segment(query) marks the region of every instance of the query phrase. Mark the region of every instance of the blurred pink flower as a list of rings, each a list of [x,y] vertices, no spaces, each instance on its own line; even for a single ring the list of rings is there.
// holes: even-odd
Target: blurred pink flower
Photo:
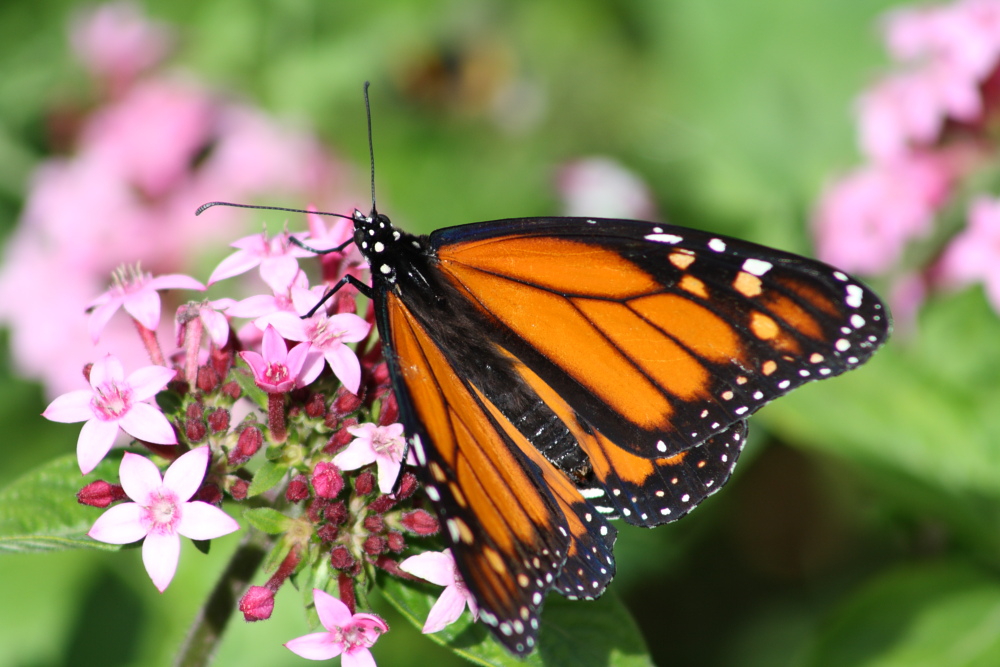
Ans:
[[[814,220],[818,254],[820,258],[845,270],[871,274],[883,272],[898,260],[906,243],[929,233],[935,213],[949,194],[953,176],[947,162],[932,155],[907,154],[894,161],[866,166],[851,173],[827,189],[820,201]]]
[[[80,137],[79,150],[103,157],[123,179],[134,184],[147,197],[156,198],[181,184],[196,156],[210,141],[215,130],[214,121],[218,106],[206,92],[191,84],[157,79],[137,83],[118,103],[97,110],[89,120]]]
[[[123,263],[138,264],[155,274],[187,273],[197,266],[200,249],[241,234],[246,213],[216,208],[210,221],[192,214],[198,206],[213,199],[248,201],[287,194],[292,200],[319,201],[328,209],[342,204],[346,194],[330,191],[343,169],[310,134],[284,126],[262,112],[248,106],[225,102],[188,77],[147,74],[137,81],[138,70],[156,62],[159,56],[137,53],[146,49],[159,53],[159,26],[151,26],[131,4],[102,8],[77,23],[74,35],[79,49],[95,59],[95,69],[124,67],[123,84],[111,98],[99,99],[95,112],[82,122],[77,149],[72,155],[42,161],[31,180],[20,222],[7,243],[0,266],[0,323],[9,329],[17,372],[42,381],[50,397],[75,388],[84,363],[111,351],[129,366],[148,364],[146,348],[129,320],[114,318],[103,331],[97,348],[92,347],[83,305],[105,289],[106,276]],[[160,339],[172,340],[172,331],[161,323]]]
[[[639,177],[614,160],[604,157],[593,157],[573,161],[563,166],[557,176],[557,188],[563,200],[564,215],[570,216],[642,219],[654,219],[656,215],[655,207],[649,188]]]
[[[381,635],[389,630],[387,623],[376,615],[363,613],[352,614],[349,608],[340,600],[319,589],[313,589],[315,610],[325,631],[302,636],[287,642],[284,646],[301,657],[311,660],[328,660],[341,655],[341,667],[375,667],[376,663],[369,650]]]
[[[90,374],[91,389],[72,391],[57,398],[43,411],[43,416],[52,421],[67,423],[86,421],[78,438],[77,450],[78,460],[83,475],[89,473],[104,457],[112,447],[120,428],[135,438],[157,444],[173,445],[177,443],[176,436],[170,423],[160,411],[143,401],[156,395],[175,375],[175,371],[161,366],[148,366],[137,370],[125,378],[121,362],[115,356],[109,355],[93,364]]]
[[[408,558],[400,563],[400,569],[413,575],[445,588],[431,609],[422,630],[424,634],[435,633],[459,619],[467,605],[474,620],[478,618],[478,606],[474,597],[468,589],[457,567],[450,548],[440,552],[429,551]]]
[[[967,227],[955,237],[945,250],[936,268],[939,280],[956,285],[964,285],[976,282],[983,282],[991,307],[1000,314],[1000,199],[989,197],[980,197],[973,202],[969,211]]]
[[[136,5],[130,2],[112,2],[88,9],[78,14],[72,22],[70,40],[74,51],[84,65],[96,78],[105,80],[112,91],[117,91],[128,85],[139,73],[157,64],[166,54],[171,42],[170,30],[164,25],[147,19]]]
[[[884,32],[889,51],[898,60],[906,62],[943,62],[953,67],[953,71],[973,80],[982,81],[996,65],[1000,52],[1000,0],[961,0],[953,3],[933,6],[907,7],[892,11],[886,16]]]
[[[206,446],[191,450],[175,460],[162,477],[156,466],[147,458],[126,451],[120,466],[120,482],[125,492],[134,502],[117,505],[109,509],[95,523],[87,534],[95,540],[112,544],[126,544],[145,538],[142,548],[143,563],[156,588],[161,592],[167,588],[176,571],[180,549],[180,535],[195,540],[208,540],[234,532],[239,529],[238,523],[219,508],[201,501],[191,501],[204,479],[210,459],[210,449]]]

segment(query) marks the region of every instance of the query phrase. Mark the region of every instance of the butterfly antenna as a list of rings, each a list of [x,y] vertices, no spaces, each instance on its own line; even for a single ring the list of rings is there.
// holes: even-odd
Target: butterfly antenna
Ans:
[[[368,80],[364,84],[363,92],[366,110],[370,163],[371,196],[372,204],[372,217],[376,216],[375,174],[374,155],[373,147],[371,114],[369,96],[368,90],[370,85]]]
[[[326,216],[339,217],[349,220],[353,220],[352,216],[331,212],[315,211],[282,207],[258,205],[252,205],[235,203],[218,201],[213,201],[202,205],[196,210],[195,215],[199,215],[206,210],[214,206],[222,206],[240,208],[264,210],[272,210],[296,213],[312,214]]]

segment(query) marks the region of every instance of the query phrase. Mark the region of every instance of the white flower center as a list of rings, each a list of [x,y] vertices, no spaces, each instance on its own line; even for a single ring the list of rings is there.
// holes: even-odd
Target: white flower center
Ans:
[[[325,350],[335,348],[341,344],[341,339],[346,331],[330,328],[330,321],[325,315],[317,318],[312,328],[310,339],[314,345]]]
[[[145,524],[149,527],[149,531],[165,534],[172,534],[176,532],[176,527],[181,517],[181,506],[176,495],[169,489],[164,486],[150,494],[144,507],[145,511],[143,518]]]
[[[388,434],[381,429],[377,429],[372,436],[372,447],[377,454],[382,454],[394,458],[400,458],[404,444],[402,439]]]

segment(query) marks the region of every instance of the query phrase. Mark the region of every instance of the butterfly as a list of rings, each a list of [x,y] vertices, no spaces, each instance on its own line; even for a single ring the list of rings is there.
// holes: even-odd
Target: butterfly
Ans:
[[[766,403],[811,380],[836,376],[865,362],[888,337],[891,319],[879,298],[861,282],[821,262],[733,238],[667,224],[615,219],[542,217],[499,220],[440,229],[425,237],[398,230],[374,205],[370,212],[350,215],[355,228],[352,241],[371,266],[371,286],[347,275],[328,295],[349,282],[371,298],[393,388],[422,483],[439,516],[458,569],[495,638],[515,655],[528,655],[537,644],[542,601],[551,589],[571,598],[600,597],[614,575],[615,518],[647,528],[679,519],[728,481],[745,442],[748,417]]]

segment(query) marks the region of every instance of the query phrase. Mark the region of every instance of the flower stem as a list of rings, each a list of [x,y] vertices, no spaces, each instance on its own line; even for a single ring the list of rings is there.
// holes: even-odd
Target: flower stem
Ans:
[[[285,394],[279,393],[268,393],[268,424],[271,436],[271,440],[275,444],[283,443],[287,437],[287,431],[285,421]]]
[[[268,547],[268,536],[256,530],[250,530],[241,542],[204,605],[195,619],[174,661],[175,667],[201,667],[210,664],[222,638],[226,626],[238,608],[238,600],[246,590],[250,580],[262,563]]]
[[[166,366],[165,359],[160,346],[155,332],[147,328],[133,317],[133,322],[140,336],[150,358],[153,364],[162,366]]]
[[[198,374],[198,358],[203,328],[203,324],[201,318],[195,317],[184,323],[185,373],[185,378],[188,384],[192,389],[196,387]]]

